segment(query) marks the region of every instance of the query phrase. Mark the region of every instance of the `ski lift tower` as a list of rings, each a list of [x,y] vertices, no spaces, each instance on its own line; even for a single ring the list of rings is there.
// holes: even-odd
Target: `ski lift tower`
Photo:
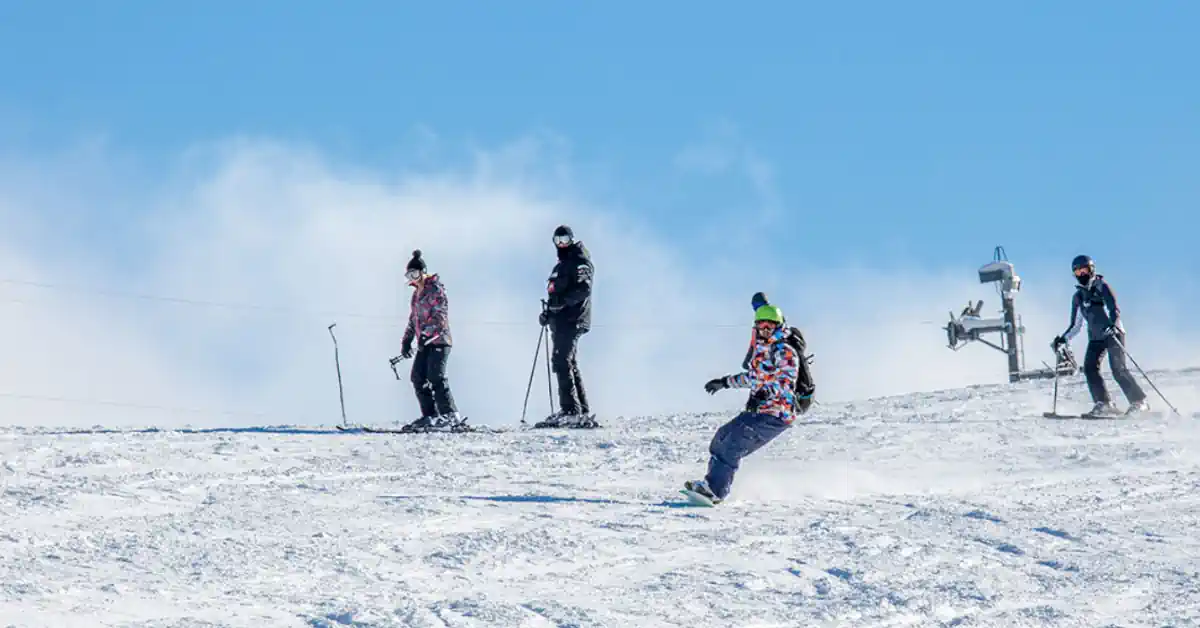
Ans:
[[[1009,382],[1015,382],[1034,379],[1047,379],[1065,375],[1073,375],[1079,367],[1066,346],[1057,349],[1056,366],[1030,371],[1024,370],[1024,329],[1015,310],[1015,298],[1021,287],[1021,278],[1017,275],[1002,246],[996,246],[993,260],[978,269],[980,283],[996,283],[1002,304],[1002,316],[997,318],[980,318],[983,303],[980,299],[973,306],[970,302],[957,318],[951,311],[949,324],[943,328],[947,333],[948,347],[955,351],[974,341],[983,343],[1007,355]],[[999,344],[986,340],[982,334],[997,333],[1001,335]]]

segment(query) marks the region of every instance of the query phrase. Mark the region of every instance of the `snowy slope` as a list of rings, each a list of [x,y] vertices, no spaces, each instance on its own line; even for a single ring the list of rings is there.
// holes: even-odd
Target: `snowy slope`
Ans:
[[[678,508],[676,489],[684,479],[701,476],[709,437],[725,416],[628,417],[601,431],[409,436],[324,433],[178,432],[58,434],[32,429],[0,431],[0,626],[617,626],[1186,626],[1200,622],[1200,421],[1176,417],[1123,422],[1047,421],[1039,413],[1049,408],[1049,383],[1039,382],[822,406],[801,425],[745,463],[730,501],[715,509]],[[1161,374],[1159,385],[1189,415],[1198,374]],[[1083,409],[1082,389],[1075,383],[1066,392]]]

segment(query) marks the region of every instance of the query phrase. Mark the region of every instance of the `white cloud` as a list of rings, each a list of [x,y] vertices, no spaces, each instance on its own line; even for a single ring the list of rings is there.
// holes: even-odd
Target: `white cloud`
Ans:
[[[720,120],[707,126],[703,138],[684,147],[675,157],[675,167],[684,172],[706,176],[737,176],[748,182],[761,220],[769,220],[777,218],[782,210],[782,200],[776,183],[774,166],[754,149],[752,144],[745,139],[737,126],[727,120]]]
[[[494,150],[476,150],[473,162],[417,172],[376,171],[328,161],[313,148],[258,140],[239,140],[191,149],[166,181],[146,190],[146,175],[103,149],[57,161],[9,159],[0,164],[0,217],[8,227],[0,235],[0,278],[259,306],[242,308],[111,296],[0,283],[0,332],[3,423],[32,425],[228,425],[337,422],[340,412],[328,324],[336,320],[349,419],[373,424],[412,420],[417,409],[407,377],[397,383],[386,362],[398,352],[409,292],[400,277],[411,251],[418,247],[449,289],[455,340],[448,372],[460,409],[481,424],[512,424],[519,417],[538,331],[536,320],[546,277],[555,259],[549,235],[560,222],[570,224],[591,249],[597,268],[594,330],[581,341],[580,358],[593,407],[604,416],[738,408],[745,395],[730,391],[711,398],[702,391],[704,380],[738,369],[749,336],[749,296],[765,289],[809,335],[822,397],[828,400],[1003,380],[1003,357],[981,346],[956,354],[943,347],[944,332],[925,322],[992,292],[975,283],[974,267],[936,275],[907,269],[791,269],[732,254],[689,250],[687,243],[655,233],[651,224],[589,204],[573,183],[564,141],[537,136]],[[1058,272],[1022,302],[1033,356],[1065,323],[1069,286]],[[86,242],[63,218],[84,216],[90,226],[108,221],[122,234],[121,247]],[[19,395],[241,412],[232,416],[23,398]],[[529,401],[533,421],[548,411],[542,357]],[[1153,335],[1136,338],[1138,360],[1152,361]],[[425,133],[421,150],[435,152],[435,135]]]

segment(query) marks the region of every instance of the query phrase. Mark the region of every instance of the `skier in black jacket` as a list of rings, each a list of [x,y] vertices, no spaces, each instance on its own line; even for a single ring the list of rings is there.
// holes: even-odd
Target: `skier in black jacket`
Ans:
[[[1102,275],[1096,274],[1094,261],[1086,255],[1079,255],[1072,261],[1072,270],[1078,284],[1073,297],[1068,330],[1053,340],[1052,347],[1056,349],[1077,335],[1086,321],[1088,329],[1088,343],[1085,355],[1083,369],[1092,399],[1095,404],[1089,415],[1112,415],[1117,413],[1100,373],[1100,361],[1107,351],[1112,374],[1130,404],[1126,415],[1149,409],[1144,391],[1139,386],[1126,365],[1125,332],[1114,292]]]
[[[554,232],[553,237],[558,259],[547,281],[547,295],[546,306],[539,318],[540,324],[550,328],[552,344],[552,368],[557,377],[559,398],[559,411],[534,427],[597,427],[594,417],[590,410],[577,359],[577,347],[580,337],[591,329],[591,298],[594,268],[588,251],[582,241],[576,240],[570,227],[561,224]]]

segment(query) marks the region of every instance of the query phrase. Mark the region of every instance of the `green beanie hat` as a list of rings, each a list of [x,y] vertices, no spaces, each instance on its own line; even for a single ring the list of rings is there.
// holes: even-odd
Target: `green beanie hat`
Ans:
[[[768,304],[760,307],[755,311],[755,322],[764,321],[770,321],[778,324],[782,324],[784,320],[782,309],[775,305]]]

